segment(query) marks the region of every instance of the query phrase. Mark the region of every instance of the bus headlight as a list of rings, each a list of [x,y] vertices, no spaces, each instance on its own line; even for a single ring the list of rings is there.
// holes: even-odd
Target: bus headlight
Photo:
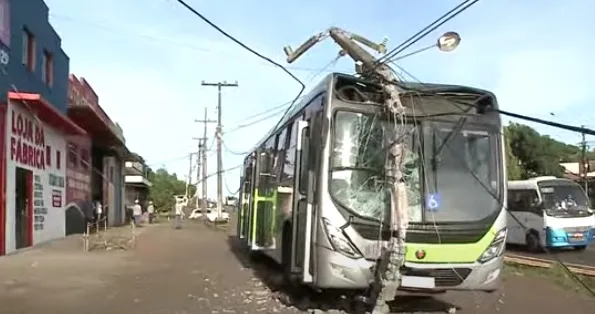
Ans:
[[[504,252],[505,248],[507,232],[507,228],[503,228],[497,233],[495,237],[491,243],[477,261],[481,263],[485,263],[499,256]]]
[[[327,218],[323,218],[323,224],[325,228],[326,233],[330,243],[334,250],[339,252],[344,255],[351,258],[359,258],[363,256],[348,239],[340,228],[333,226]]]

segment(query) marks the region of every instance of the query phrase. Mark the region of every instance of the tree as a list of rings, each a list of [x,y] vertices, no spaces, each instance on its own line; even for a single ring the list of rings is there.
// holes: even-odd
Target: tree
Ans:
[[[578,162],[581,155],[581,149],[577,146],[564,143],[553,139],[546,135],[541,135],[534,129],[526,125],[515,123],[511,123],[503,129],[507,147],[507,170],[509,179],[518,179],[550,175],[560,177],[564,175],[564,170],[560,163],[565,162]],[[595,157],[593,153],[589,152],[590,158]]]
[[[504,128],[505,147],[506,157],[506,166],[507,176],[508,180],[518,180],[522,178],[523,174],[523,170],[522,170],[520,161],[514,154],[511,148],[510,143],[510,132],[508,128]]]
[[[166,169],[160,168],[156,172],[150,171],[149,175],[152,185],[149,192],[150,196],[154,203],[155,207],[158,211],[169,211],[173,209],[175,202],[174,195],[183,195],[186,190],[186,183],[182,180],[179,179],[175,173],[169,174]],[[195,191],[195,187],[191,186],[189,191],[190,195],[193,195]]]

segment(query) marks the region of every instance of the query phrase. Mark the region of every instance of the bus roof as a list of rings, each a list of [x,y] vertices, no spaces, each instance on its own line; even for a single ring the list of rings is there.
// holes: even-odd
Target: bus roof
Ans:
[[[514,180],[508,181],[507,186],[508,184],[508,189],[536,189],[539,182],[548,181],[568,182],[569,183],[575,184],[577,183],[569,179],[564,178],[560,178],[553,176],[539,176],[541,177],[536,177],[525,180]]]
[[[284,126],[294,115],[302,110],[313,98],[318,96],[320,93],[330,89],[334,81],[342,79],[353,80],[355,84],[358,82],[366,84],[378,84],[349,74],[337,72],[332,72],[327,75],[314,87],[304,96],[300,97],[271,130],[269,130],[253,148],[251,152],[263,144],[272,134],[276,132],[278,127]],[[492,92],[485,90],[463,85],[453,85],[433,83],[427,83],[403,81],[399,84],[402,94],[413,94],[417,95],[430,94],[458,94],[462,95],[467,94],[484,95],[489,97],[493,100],[492,104],[494,108],[498,108],[496,97]]]

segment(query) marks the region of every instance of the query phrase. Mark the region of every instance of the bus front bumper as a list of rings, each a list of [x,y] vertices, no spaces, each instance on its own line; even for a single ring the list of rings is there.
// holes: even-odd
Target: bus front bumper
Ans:
[[[547,247],[552,248],[579,247],[588,245],[595,240],[595,229],[591,229],[587,231],[581,232],[568,233],[564,229],[560,228],[546,228],[546,243]]]
[[[401,289],[406,290],[438,291],[449,290],[462,290],[493,291],[498,289],[501,283],[503,260],[503,255],[483,264],[477,262],[464,264],[428,264],[407,262],[401,272],[404,276]],[[348,289],[366,289],[374,280],[373,274],[375,262],[363,259],[351,259],[333,250],[319,248],[319,254],[317,258],[315,281],[314,286],[321,288]]]

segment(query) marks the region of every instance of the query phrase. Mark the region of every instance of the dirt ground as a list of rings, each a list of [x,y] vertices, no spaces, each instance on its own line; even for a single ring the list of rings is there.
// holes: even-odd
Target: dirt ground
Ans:
[[[140,229],[135,248],[125,251],[105,251],[83,252],[80,237],[70,237],[13,255],[0,258],[0,314],[54,313],[67,314],[105,313],[156,314],[208,313],[214,314],[235,313],[295,313],[316,308],[339,313],[338,308],[348,302],[339,296],[321,295],[314,298],[317,302],[308,301],[294,294],[291,299],[282,293],[271,292],[279,283],[273,265],[265,261],[249,262],[230,236],[233,231],[214,230],[201,223],[186,222],[182,230],[174,230],[168,222]],[[513,274],[507,275],[503,288],[498,292],[488,295],[476,293],[448,293],[434,298],[410,297],[399,300],[399,304],[392,307],[395,312],[413,312],[410,305],[424,306],[416,312],[444,310],[449,303],[459,308],[458,313],[577,313],[592,313],[595,302],[587,297],[559,287],[545,279]],[[112,232],[125,234],[131,230],[124,228]]]

